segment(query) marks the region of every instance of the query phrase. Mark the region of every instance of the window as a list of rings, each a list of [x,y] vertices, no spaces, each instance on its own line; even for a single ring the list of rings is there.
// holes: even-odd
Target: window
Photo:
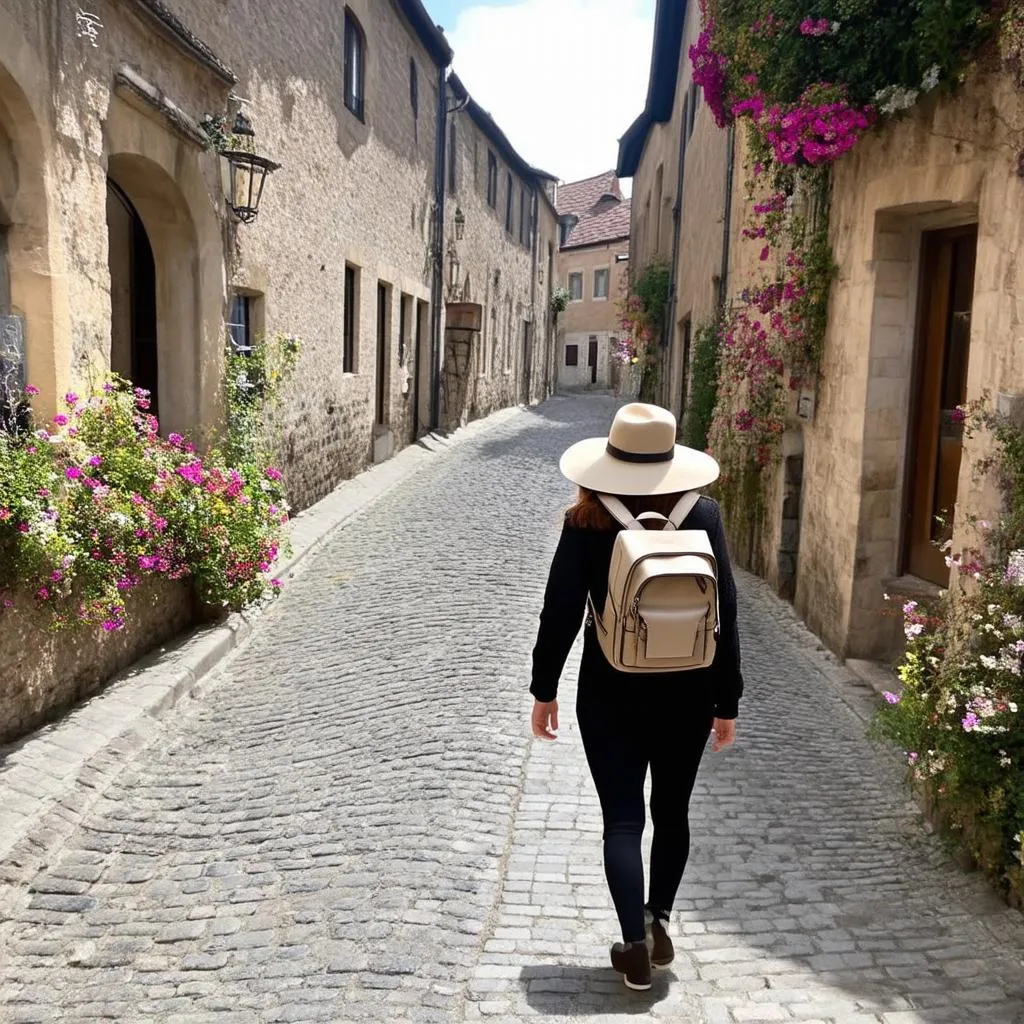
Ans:
[[[450,130],[448,161],[448,187],[449,193],[454,194],[457,186],[457,145],[456,124],[453,119]]]
[[[594,270],[594,284],[593,297],[597,300],[608,299],[609,277],[609,271],[606,267]]]
[[[527,210],[527,196],[525,188],[522,188],[520,194],[520,218],[519,241],[521,245],[527,245],[529,221]]]
[[[399,364],[404,366],[406,362],[406,348],[409,337],[413,311],[413,297],[403,293],[400,297],[400,304],[399,308],[400,316],[398,347],[398,356]]]
[[[359,274],[358,269],[346,264],[344,283],[343,351],[343,373],[356,373],[357,345],[359,322]]]
[[[350,10],[346,9],[345,13],[344,58],[344,104],[360,121],[364,120],[365,38],[358,22]]]
[[[414,120],[418,119],[418,70],[414,59],[410,59],[410,101],[413,114]]]
[[[583,297],[583,272],[574,272],[569,274],[569,289],[571,301],[582,301]]]
[[[513,186],[513,180],[511,172],[507,172],[506,179],[507,190],[506,203],[505,226],[506,231],[510,233],[513,231],[514,217]]]
[[[487,202],[492,208],[496,208],[497,201],[498,183],[497,161],[494,152],[489,150],[487,164]]]
[[[232,344],[236,353],[248,355],[252,350],[252,301],[249,296],[237,294],[232,295],[227,327]]]
[[[565,348],[565,365],[574,367],[578,365],[578,344],[567,344]]]

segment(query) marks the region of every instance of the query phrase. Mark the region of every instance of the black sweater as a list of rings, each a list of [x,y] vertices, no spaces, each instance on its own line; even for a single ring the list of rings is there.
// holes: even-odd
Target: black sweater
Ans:
[[[683,524],[684,529],[705,530],[710,538],[718,569],[720,634],[714,662],[709,668],[675,673],[629,674],[616,671],[606,661],[591,624],[586,631],[579,686],[636,687],[644,682],[683,687],[697,699],[704,697],[714,705],[716,718],[737,718],[739,701],[743,690],[737,622],[736,591],[719,506],[703,496]],[[531,692],[539,702],[555,700],[560,677],[584,616],[588,591],[597,609],[604,609],[611,556],[617,531],[575,528],[566,521],[556,550],[547,583],[537,642],[534,650]]]

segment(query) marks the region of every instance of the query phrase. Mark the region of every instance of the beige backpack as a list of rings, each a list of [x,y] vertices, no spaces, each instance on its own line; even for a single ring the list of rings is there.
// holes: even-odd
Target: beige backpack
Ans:
[[[678,529],[701,497],[694,491],[683,496],[668,517],[649,511],[634,519],[620,499],[600,494],[599,499],[611,515],[624,527],[615,539],[609,572],[608,593],[602,614],[589,602],[599,644],[612,668],[629,673],[672,672],[710,667],[715,655],[719,623],[718,608],[717,567],[707,532]]]

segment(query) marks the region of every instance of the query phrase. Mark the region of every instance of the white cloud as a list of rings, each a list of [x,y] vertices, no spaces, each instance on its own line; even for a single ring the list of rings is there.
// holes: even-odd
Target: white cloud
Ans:
[[[647,89],[653,29],[653,3],[649,0],[519,0],[511,5],[495,7],[475,6],[462,11],[449,37],[455,52],[454,68],[475,100],[488,111],[525,160],[567,181],[588,177],[616,166],[619,138],[643,108]]]

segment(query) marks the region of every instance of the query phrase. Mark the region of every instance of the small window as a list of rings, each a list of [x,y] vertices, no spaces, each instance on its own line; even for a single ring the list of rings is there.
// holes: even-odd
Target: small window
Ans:
[[[567,344],[565,348],[565,365],[574,367],[578,365],[578,344]]]
[[[507,172],[506,178],[507,190],[505,226],[506,231],[510,233],[513,231],[514,217],[513,186],[513,178],[511,172]]]
[[[414,59],[410,59],[410,100],[414,121],[418,118],[418,70]]]
[[[252,352],[252,330],[251,323],[252,303],[250,297],[245,295],[233,294],[231,301],[227,326],[232,344],[236,353],[247,355]]]
[[[607,268],[595,269],[594,276],[594,299],[608,299],[609,275],[609,271]]]
[[[529,223],[527,207],[527,194],[525,188],[521,188],[520,195],[520,220],[519,241],[521,245],[527,245]]]
[[[359,325],[359,298],[358,294],[359,276],[358,270],[354,267],[346,265],[344,279],[343,357],[343,373],[356,373],[357,340]]]
[[[569,274],[569,289],[571,301],[582,301],[583,297],[583,272],[574,272]]]
[[[496,208],[497,201],[498,183],[497,161],[494,153],[489,150],[488,155],[487,199],[488,203],[492,208]]]
[[[345,13],[344,98],[345,105],[360,121],[364,120],[365,96],[364,92],[365,72],[365,38],[361,27],[351,11],[346,9]]]
[[[450,193],[454,194],[457,187],[457,159],[458,155],[457,146],[456,124],[453,119],[450,127],[449,136],[448,171],[448,188]]]

